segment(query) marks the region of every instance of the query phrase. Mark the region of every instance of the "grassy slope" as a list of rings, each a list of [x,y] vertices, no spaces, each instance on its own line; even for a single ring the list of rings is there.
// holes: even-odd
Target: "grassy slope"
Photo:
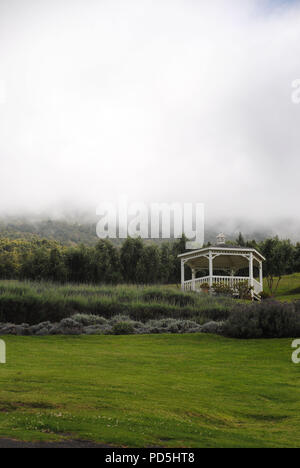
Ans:
[[[0,366],[0,437],[11,437],[26,440],[52,440],[61,437],[78,437],[120,445],[132,446],[209,447],[284,446],[294,447],[300,445],[300,388],[299,383],[300,367],[291,363],[291,340],[262,340],[242,341],[204,335],[159,335],[155,336],[48,337],[6,337],[8,364]]]
[[[300,300],[300,273],[293,273],[295,274],[284,276],[280,283],[276,294],[276,298],[282,301]],[[264,287],[265,291],[269,292],[266,280]]]

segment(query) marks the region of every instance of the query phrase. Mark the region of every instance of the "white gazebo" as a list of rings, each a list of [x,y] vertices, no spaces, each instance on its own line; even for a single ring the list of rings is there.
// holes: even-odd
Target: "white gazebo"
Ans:
[[[194,251],[190,251],[178,256],[181,260],[181,285],[183,291],[200,291],[202,285],[207,284],[212,289],[214,284],[223,284],[234,289],[239,283],[247,281],[251,290],[252,299],[260,299],[259,295],[263,290],[263,261],[266,259],[255,249],[225,244],[225,234],[220,234],[217,238],[217,245],[208,247]],[[192,275],[192,279],[185,282],[185,265],[191,268]],[[247,269],[249,272],[248,276],[238,276],[239,271]],[[208,275],[198,278],[196,273],[201,272],[208,272]],[[254,267],[258,269],[258,278],[255,278]],[[221,271],[222,276],[214,274]]]

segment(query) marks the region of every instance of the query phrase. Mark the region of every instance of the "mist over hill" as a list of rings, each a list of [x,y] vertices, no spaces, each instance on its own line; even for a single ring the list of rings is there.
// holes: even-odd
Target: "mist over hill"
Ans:
[[[74,214],[75,213],[64,216],[54,217],[40,217],[35,215],[29,216],[6,216],[0,217],[0,237],[12,239],[31,239],[36,236],[57,241],[65,245],[79,245],[77,244],[94,245],[98,239],[96,232],[96,228],[99,218],[88,213]],[[290,220],[283,220],[275,222],[271,225],[254,225],[244,220],[220,220],[207,222],[205,226],[205,242],[209,242],[214,243],[217,236],[221,231],[225,233],[227,240],[235,240],[241,231],[246,240],[253,240],[260,241],[268,237],[278,235],[282,238],[289,238],[294,242],[300,241],[300,230],[298,225]],[[114,244],[120,245],[123,241],[120,239],[111,239]],[[164,239],[149,239],[149,242],[162,242]]]

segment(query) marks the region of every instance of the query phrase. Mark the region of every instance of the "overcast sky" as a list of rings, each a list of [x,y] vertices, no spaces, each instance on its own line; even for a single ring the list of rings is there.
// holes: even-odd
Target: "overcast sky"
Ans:
[[[61,206],[90,206],[93,211],[102,200],[116,200],[119,195],[126,194],[133,200],[152,202],[205,202],[207,216],[213,219],[242,217],[254,222],[271,223],[274,218],[290,218],[299,222],[300,176],[300,106],[291,102],[292,82],[300,76],[300,1],[231,0],[0,0],[0,212],[38,211]]]

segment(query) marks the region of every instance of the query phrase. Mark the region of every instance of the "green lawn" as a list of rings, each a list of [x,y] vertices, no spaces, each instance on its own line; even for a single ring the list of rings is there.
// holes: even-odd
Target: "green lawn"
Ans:
[[[283,301],[287,301],[300,300],[300,273],[295,273],[290,275],[284,276],[279,284],[279,287],[276,293],[276,299]],[[269,292],[266,280],[264,282],[264,291]]]
[[[6,336],[8,364],[0,366],[0,437],[8,437],[25,440],[56,440],[60,438],[79,438],[126,446],[207,447],[300,447],[300,366],[291,363],[291,340],[257,340],[241,341],[206,335],[163,335],[139,336],[23,337]]]

